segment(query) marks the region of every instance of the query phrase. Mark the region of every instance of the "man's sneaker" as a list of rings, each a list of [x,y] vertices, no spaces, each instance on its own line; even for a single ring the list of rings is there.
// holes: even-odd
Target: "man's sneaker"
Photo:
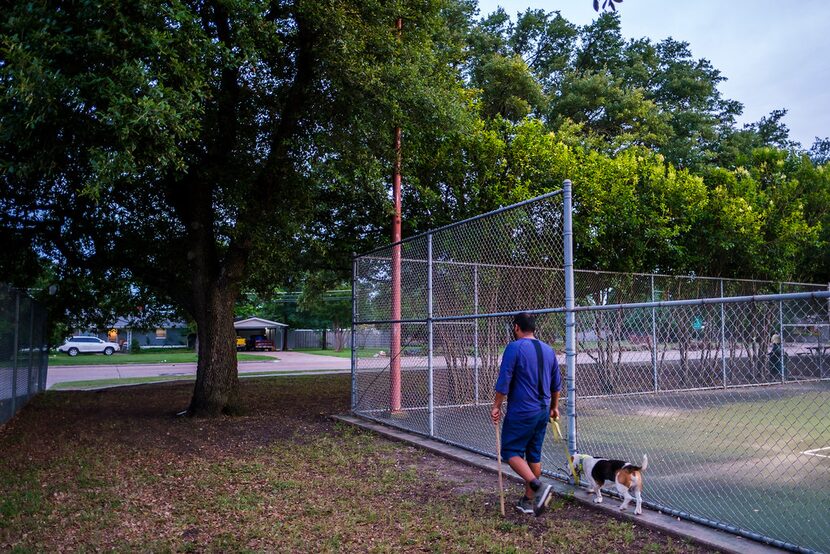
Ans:
[[[538,517],[546,510],[552,499],[553,495],[553,489],[552,485],[544,483],[538,491],[536,491],[535,495],[533,511],[536,517]]]
[[[523,496],[517,503],[515,506],[517,510],[525,514],[534,514],[534,508],[533,501],[527,497]]]

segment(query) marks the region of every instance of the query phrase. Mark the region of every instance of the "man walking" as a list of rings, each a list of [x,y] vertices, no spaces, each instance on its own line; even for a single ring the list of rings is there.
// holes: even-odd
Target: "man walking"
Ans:
[[[502,429],[501,455],[515,472],[525,480],[525,495],[515,506],[521,512],[538,516],[544,512],[551,499],[552,486],[541,482],[541,452],[549,418],[558,419],[559,413],[558,407],[561,378],[558,364],[554,350],[547,344],[535,338],[535,318],[527,312],[515,315],[513,322],[513,333],[515,340],[506,347],[495,387],[495,397],[491,412],[492,421],[498,426],[503,400],[508,399],[507,410]]]

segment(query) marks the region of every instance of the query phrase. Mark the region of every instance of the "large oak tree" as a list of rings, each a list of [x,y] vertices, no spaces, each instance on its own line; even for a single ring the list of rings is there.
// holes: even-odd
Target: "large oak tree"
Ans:
[[[393,125],[404,125],[413,144],[423,135],[450,126],[462,114],[458,67],[471,6],[455,0],[396,2],[337,0],[274,0],[54,1],[6,4],[0,17],[0,172],[3,239],[16,240],[33,256],[48,260],[58,278],[68,282],[86,278],[102,287],[147,289],[159,300],[177,307],[197,323],[199,343],[197,379],[189,411],[193,414],[216,414],[236,408],[238,385],[232,312],[241,287],[279,281],[320,261],[334,244],[334,254],[343,254],[377,225],[388,206],[386,191]],[[405,20],[402,38],[394,28],[398,16]]]

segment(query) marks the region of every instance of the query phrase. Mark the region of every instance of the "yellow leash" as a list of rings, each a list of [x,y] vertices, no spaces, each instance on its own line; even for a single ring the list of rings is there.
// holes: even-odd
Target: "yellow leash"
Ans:
[[[579,477],[576,471],[571,457],[567,447],[567,443],[564,438],[557,420],[552,418],[548,421],[554,428],[560,440],[562,441],[565,448],[565,454],[568,461],[569,466],[570,470],[575,482],[576,486],[579,486]]]

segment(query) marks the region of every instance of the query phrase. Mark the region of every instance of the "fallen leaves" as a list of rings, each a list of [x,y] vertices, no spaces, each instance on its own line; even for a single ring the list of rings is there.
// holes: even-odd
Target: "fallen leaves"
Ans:
[[[7,549],[18,548],[39,551],[114,550],[169,551],[457,551],[461,552],[541,550],[564,551],[563,544],[582,550],[634,552],[653,544],[680,552],[696,550],[639,527],[612,537],[602,536],[606,518],[563,500],[546,517],[536,519],[510,512],[505,520],[496,515],[497,489],[495,476],[328,420],[328,414],[348,411],[349,376],[244,380],[240,387],[242,396],[251,413],[205,421],[174,416],[189,401],[190,385],[162,384],[94,393],[60,392],[36,398],[0,435],[0,450],[8,453],[0,467],[0,498],[6,499],[0,529],[0,545]],[[29,503],[7,500],[24,498],[36,491]],[[69,396],[71,402],[55,401],[54,395]]]

